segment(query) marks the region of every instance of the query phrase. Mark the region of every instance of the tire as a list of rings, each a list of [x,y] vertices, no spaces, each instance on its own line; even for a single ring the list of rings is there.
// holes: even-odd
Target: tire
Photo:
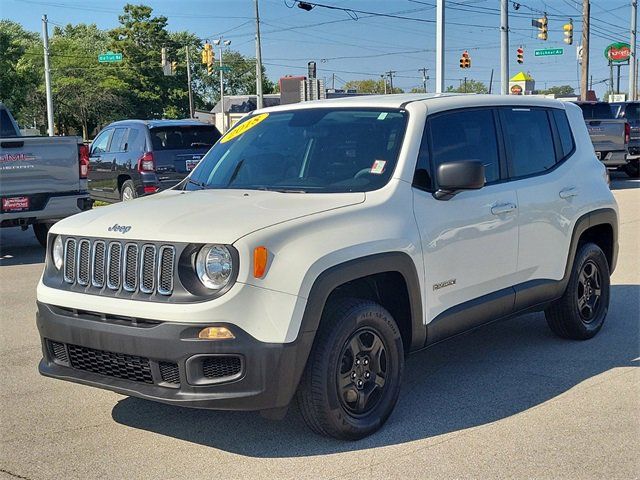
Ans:
[[[40,224],[32,224],[33,228],[36,238],[43,248],[46,248],[47,244],[47,236],[51,226],[50,224],[38,223]]]
[[[640,161],[638,160],[632,160],[623,167],[624,172],[630,177],[633,178],[640,178]]]
[[[120,198],[123,202],[132,200],[138,197],[132,180],[126,180],[122,185],[120,189]]]
[[[344,440],[356,440],[374,433],[386,422],[398,399],[404,363],[404,350],[399,328],[389,312],[373,301],[354,299],[338,300],[325,311],[297,392],[297,401],[305,423],[316,433]]]
[[[602,250],[596,245],[592,243],[586,243],[580,246],[573,265],[568,285],[562,297],[551,304],[545,311],[545,315],[548,325],[555,334],[563,338],[579,340],[585,340],[594,337],[603,326],[608,310],[610,294],[610,275],[608,263]]]

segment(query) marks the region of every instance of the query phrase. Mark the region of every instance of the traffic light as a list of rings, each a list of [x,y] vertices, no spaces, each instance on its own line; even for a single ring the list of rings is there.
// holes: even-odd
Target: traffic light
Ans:
[[[521,64],[524,63],[524,51],[522,47],[519,47],[517,50],[517,63]]]
[[[213,48],[211,44],[205,43],[204,47],[203,47],[201,60],[203,64],[207,66],[207,71],[208,75],[213,75],[214,71],[214,63],[215,57]]]
[[[537,36],[540,40],[546,41],[548,37],[548,20],[546,14],[543,17],[538,19],[538,28],[539,32]]]
[[[471,66],[471,62],[470,57],[468,51],[465,50],[462,54],[461,58],[460,59],[460,68],[470,68]]]
[[[176,74],[176,71],[178,63],[177,61],[172,61],[171,64],[171,74],[174,75]]]
[[[569,23],[563,25],[564,37],[564,42],[569,45],[572,45],[573,41],[573,24],[571,19],[570,18]]]

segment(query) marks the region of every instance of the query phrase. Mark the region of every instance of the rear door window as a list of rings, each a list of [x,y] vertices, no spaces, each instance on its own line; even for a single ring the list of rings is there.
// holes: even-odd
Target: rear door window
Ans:
[[[438,114],[429,120],[429,125],[433,166],[434,173],[441,163],[474,160],[482,162],[485,169],[485,178],[487,183],[495,182],[500,179],[499,157],[496,131],[493,111],[489,109],[472,109],[448,113]]]
[[[126,151],[131,152],[135,154],[142,154],[145,150],[145,136],[143,135],[143,131],[139,128],[133,127],[129,129],[126,142]]]
[[[630,121],[636,122],[640,121],[640,103],[629,103],[625,108],[624,118]]]
[[[556,155],[551,127],[546,109],[534,108],[500,108],[505,141],[505,145],[510,168],[510,177],[515,178],[541,173],[554,167],[556,162]]]
[[[220,134],[214,126],[186,126],[156,127],[150,128],[152,144],[155,151],[168,150],[185,150],[202,149],[207,150],[220,139]]]
[[[110,152],[121,152],[125,151],[125,147],[126,139],[127,128],[116,128],[113,134],[109,149]]]

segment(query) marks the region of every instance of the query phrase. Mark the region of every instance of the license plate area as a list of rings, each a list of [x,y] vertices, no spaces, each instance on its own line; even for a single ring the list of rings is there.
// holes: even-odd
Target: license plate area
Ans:
[[[25,196],[18,197],[6,197],[2,198],[2,212],[17,212],[28,211],[30,207],[30,201],[29,197]]]

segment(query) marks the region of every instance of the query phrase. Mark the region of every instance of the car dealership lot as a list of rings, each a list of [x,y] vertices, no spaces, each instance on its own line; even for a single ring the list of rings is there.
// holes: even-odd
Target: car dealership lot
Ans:
[[[40,345],[35,324],[35,287],[42,269],[43,251],[30,231],[0,230],[0,370],[2,374],[0,421],[0,478],[315,478],[520,477],[551,478],[636,478],[640,473],[640,292],[640,183],[614,173],[613,187],[620,207],[620,253],[612,284],[611,310],[602,332],[589,342],[558,340],[547,327],[542,313],[531,314],[487,327],[413,355],[408,360],[399,404],[383,430],[355,444],[331,440],[309,433],[294,406],[283,422],[272,422],[252,413],[198,411],[171,407],[43,377],[37,373]]]

